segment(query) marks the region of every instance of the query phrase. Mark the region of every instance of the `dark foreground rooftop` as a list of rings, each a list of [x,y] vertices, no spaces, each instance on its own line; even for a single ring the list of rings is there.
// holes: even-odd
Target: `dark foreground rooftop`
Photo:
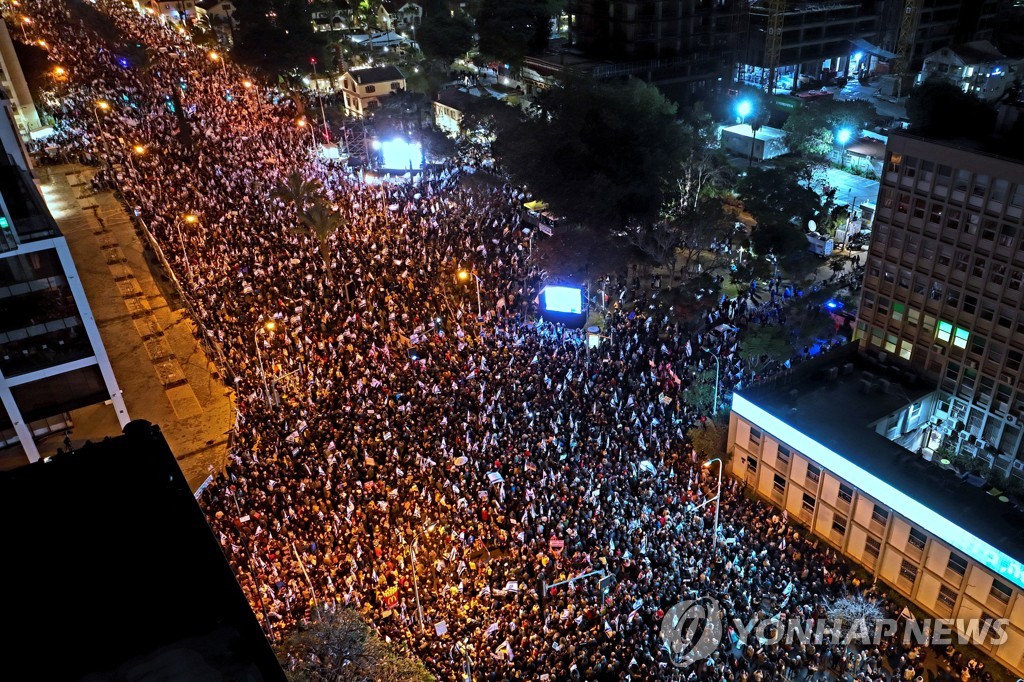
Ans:
[[[9,472],[0,472],[0,535],[5,559],[0,564],[0,581],[5,587],[4,678],[14,680],[252,680],[285,680],[284,675],[159,429],[142,420],[127,425],[124,435]]]
[[[966,483],[954,472],[927,461],[874,431],[873,426],[878,420],[932,392],[935,387],[934,381],[915,375],[896,365],[886,364],[858,351],[851,345],[801,366],[779,381],[753,386],[737,393],[849,461],[884,481],[965,530],[1019,561],[1024,559],[1024,514],[1010,503],[1000,501],[980,488]],[[864,392],[861,381],[866,378],[891,382],[889,391]]]

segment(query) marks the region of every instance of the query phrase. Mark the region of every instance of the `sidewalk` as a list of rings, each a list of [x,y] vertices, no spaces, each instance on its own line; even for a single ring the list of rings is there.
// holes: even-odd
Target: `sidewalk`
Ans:
[[[226,462],[228,435],[232,426],[233,394],[213,372],[217,371],[195,336],[195,326],[151,256],[145,250],[132,222],[111,191],[91,195],[92,169],[81,166],[48,166],[37,169],[45,199],[68,242],[131,418],[148,420],[160,426],[193,490],[207,478],[209,465],[221,469]],[[75,425],[70,437],[73,445],[121,433],[115,416],[109,406],[100,404],[72,412]],[[62,444],[61,436],[52,436],[39,444],[43,455],[53,454]]]

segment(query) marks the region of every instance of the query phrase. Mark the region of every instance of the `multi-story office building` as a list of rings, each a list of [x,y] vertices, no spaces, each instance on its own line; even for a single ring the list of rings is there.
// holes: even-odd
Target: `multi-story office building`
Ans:
[[[17,447],[29,462],[40,458],[34,438],[71,428],[70,411],[97,403],[110,402],[122,426],[130,420],[67,244],[34,182],[31,166],[15,126],[9,100],[0,92],[0,317],[0,433],[0,451],[8,455]]]
[[[912,4],[904,0],[886,0],[881,3],[880,44],[895,52],[908,6],[917,13],[911,53],[906,66],[906,73],[919,71],[925,57],[944,47],[980,40],[992,41],[999,14],[1012,4],[1012,0],[913,0]]]
[[[710,2],[695,0],[576,0],[571,7],[572,20],[571,35],[576,46],[587,56],[612,61],[594,68],[591,75],[598,78],[621,77],[632,75],[655,83],[669,95],[677,99],[697,98],[724,89],[731,83],[737,51],[742,37],[747,3],[743,0],[717,0]]]
[[[17,129],[24,139],[28,139],[31,132],[36,131],[42,126],[12,41],[6,22],[0,19],[0,84],[10,102],[10,107],[13,114]]]
[[[870,4],[848,0],[834,0],[830,2],[787,2],[778,7],[768,0],[755,0],[750,5],[748,18],[744,27],[744,46],[737,58],[737,80],[766,89],[772,63],[776,66],[775,83],[777,89],[788,90],[799,86],[801,76],[818,79],[828,72],[846,76],[855,72],[860,63],[872,57],[864,51],[882,52],[869,41],[875,40],[878,32],[879,12]],[[778,10],[782,33],[779,40],[777,62],[771,54],[772,50],[768,39],[772,13]]]
[[[890,134],[869,250],[857,328],[862,347],[886,354],[927,372],[938,395],[932,420],[937,428],[909,446],[935,448],[944,443],[960,451],[983,458],[1001,472],[1024,478],[1021,421],[1024,417],[1024,266],[1024,162],[980,151],[966,143],[936,140],[905,133]]]
[[[974,623],[1006,618],[1006,642],[977,641],[975,645],[1018,674],[1024,673],[1024,539],[1024,502],[980,485],[982,480],[930,462],[892,441],[895,435],[929,423],[928,407],[937,397],[921,375],[847,345],[770,382],[740,390],[734,396],[729,430],[727,471],[745,483],[760,497],[786,511],[790,520],[799,524],[915,604],[917,612],[935,618],[954,619],[956,630],[966,635]]]

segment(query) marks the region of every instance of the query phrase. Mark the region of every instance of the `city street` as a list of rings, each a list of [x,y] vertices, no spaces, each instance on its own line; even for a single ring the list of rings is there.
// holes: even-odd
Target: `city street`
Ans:
[[[223,469],[232,421],[232,395],[221,379],[212,376],[214,369],[194,335],[194,325],[160,274],[154,278],[152,261],[113,192],[93,193],[89,180],[96,170],[82,166],[45,166],[37,169],[46,202],[66,237],[131,418],[148,420],[160,426],[193,488],[197,488],[209,474],[208,468]],[[72,412],[75,427],[70,435],[72,446],[121,432],[111,407],[99,404]],[[45,457],[64,445],[62,436],[54,435],[38,444]]]

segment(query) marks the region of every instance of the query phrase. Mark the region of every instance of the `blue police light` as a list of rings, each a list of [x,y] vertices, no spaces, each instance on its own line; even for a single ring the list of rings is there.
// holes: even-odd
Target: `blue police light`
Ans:
[[[827,309],[834,310],[840,310],[844,308],[844,304],[841,302],[834,299],[830,299],[824,303]]]
[[[757,426],[876,500],[883,500],[892,510],[1019,587],[1024,588],[1024,564],[963,529],[945,517],[812,439],[795,428],[739,395],[733,394],[732,411]]]

